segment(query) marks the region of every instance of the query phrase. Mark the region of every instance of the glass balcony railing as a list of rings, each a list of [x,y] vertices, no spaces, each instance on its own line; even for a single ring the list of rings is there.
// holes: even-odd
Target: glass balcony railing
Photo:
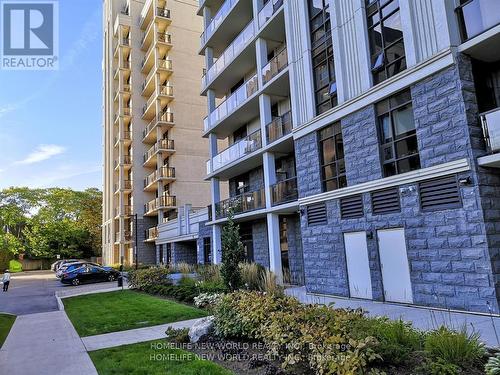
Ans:
[[[258,21],[259,27],[262,27],[273,15],[283,4],[283,0],[269,0],[265,6],[259,11],[258,17]]]
[[[489,152],[494,153],[500,152],[500,107],[491,111],[484,113],[480,115],[484,135],[487,146]]]
[[[258,91],[258,86],[257,73],[253,77],[248,80],[233,93],[212,112],[211,112],[207,118],[204,122],[205,131],[207,131],[223,118],[234,112],[236,108],[240,106],[243,103],[256,92]]]
[[[212,161],[211,172],[215,171],[261,148],[262,144],[261,132],[260,129],[249,135],[243,139],[235,143],[219,153],[214,157],[213,156]]]
[[[270,81],[274,77],[279,74],[282,70],[288,66],[288,59],[286,46],[262,68],[262,79],[264,85]]]
[[[293,177],[283,181],[278,182],[270,187],[271,190],[272,206],[298,200],[297,178]]]
[[[242,194],[225,200],[215,204],[216,219],[220,219],[228,216],[228,215],[231,210],[233,214],[239,214],[256,210],[265,207],[265,196],[264,189],[261,189]]]
[[[292,132],[293,125],[292,122],[291,112],[290,111],[278,117],[273,118],[273,119],[270,123],[266,125],[266,133],[267,143],[269,144],[275,141]]]
[[[497,0],[470,0],[457,7],[456,10],[458,17],[463,41],[470,39],[499,24],[500,24],[500,2]]]
[[[255,34],[253,19],[244,29],[233,41],[230,45],[219,57],[216,61],[206,72],[203,84],[206,86],[210,82],[231,63],[234,59],[244,48],[250,40],[252,40]]]
[[[202,47],[213,34],[218,27],[225,19],[227,15],[228,15],[232,8],[239,0],[226,0],[219,9],[211,21],[207,26],[205,30],[201,35],[201,41]]]

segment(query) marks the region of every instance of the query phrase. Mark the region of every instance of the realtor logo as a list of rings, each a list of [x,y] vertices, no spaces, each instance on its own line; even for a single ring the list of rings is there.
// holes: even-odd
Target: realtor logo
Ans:
[[[6,0],[1,2],[1,23],[2,43],[0,69],[23,70],[52,70],[58,68],[58,3],[54,1],[22,1]]]

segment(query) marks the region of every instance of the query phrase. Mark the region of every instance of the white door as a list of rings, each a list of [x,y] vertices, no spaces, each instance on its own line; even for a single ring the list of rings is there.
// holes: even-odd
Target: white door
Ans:
[[[385,299],[387,301],[409,303],[413,303],[410,274],[404,231],[401,227],[396,229],[382,230],[377,231],[380,258]]]
[[[347,268],[350,293],[351,297],[363,298],[368,299],[372,299],[372,289],[369,264],[366,236],[366,232],[344,233],[344,240],[347,264]]]

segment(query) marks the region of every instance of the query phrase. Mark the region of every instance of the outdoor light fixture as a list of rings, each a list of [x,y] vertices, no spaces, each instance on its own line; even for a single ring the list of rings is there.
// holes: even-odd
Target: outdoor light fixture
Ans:
[[[472,181],[470,176],[466,176],[468,177],[460,178],[458,181],[460,185],[469,185],[473,182]]]
[[[373,237],[373,232],[371,231],[367,231],[366,234],[367,239],[373,239],[374,235]]]

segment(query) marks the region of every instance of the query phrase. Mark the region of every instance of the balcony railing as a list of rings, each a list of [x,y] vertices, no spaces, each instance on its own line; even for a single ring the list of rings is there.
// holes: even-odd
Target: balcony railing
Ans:
[[[145,231],[145,236],[146,240],[153,241],[151,240],[156,240],[158,237],[159,232],[157,227],[153,227]]]
[[[132,159],[131,155],[123,155],[123,164],[132,164]]]
[[[151,213],[159,209],[170,207],[175,207],[176,205],[176,198],[175,196],[163,195],[162,197],[156,198],[149,202],[144,205],[144,209],[146,214]]]
[[[144,155],[144,163],[145,163],[155,154],[160,151],[165,150],[174,150],[174,140],[168,139],[163,139],[159,141],[148,150]]]
[[[126,231],[120,232],[115,233],[115,242],[121,242],[122,238],[121,235],[123,232],[123,240],[128,242],[132,240],[132,232],[127,230]]]
[[[260,189],[252,192],[245,193],[225,200],[218,203],[216,203],[216,219],[227,217],[231,209],[233,214],[238,214],[256,210],[265,207],[265,196],[264,189]]]
[[[155,171],[149,175],[144,179],[144,186],[145,188],[152,184],[156,182],[161,178],[175,178],[175,168],[166,166],[162,166],[159,171]]]
[[[170,9],[160,8],[157,7],[156,10],[156,15],[160,17],[169,18],[171,18],[171,13]]]
[[[115,140],[115,144],[119,141],[130,141],[131,139],[131,132],[129,131],[123,131],[113,140]]]
[[[130,46],[131,43],[130,38],[122,38],[120,41],[120,45],[125,46]]]
[[[158,115],[152,120],[150,122],[146,127],[143,132],[143,138],[146,138],[149,133],[154,129],[159,122],[173,123],[174,119],[173,114],[172,112],[164,112],[163,114],[159,115]]]
[[[211,81],[231,63],[234,59],[244,48],[250,40],[254,37],[255,33],[253,19],[245,28],[232,42],[229,46],[219,57],[213,65],[209,68],[204,76],[204,85],[207,85]]]
[[[126,108],[123,108],[121,113],[119,112],[118,111],[115,115],[115,122],[119,117],[120,116],[130,116],[131,114],[131,109],[128,107],[124,107]]]
[[[126,206],[123,206],[123,215],[128,216],[132,215],[132,206],[128,205],[124,205]],[[115,216],[119,216],[120,214],[119,208],[117,206],[115,209]]]
[[[228,115],[232,113],[243,103],[256,92],[258,91],[258,83],[257,74],[256,74],[248,80],[233,93],[212,112],[209,115],[204,122],[205,131],[207,131],[212,127],[219,121]]]
[[[488,149],[489,152],[494,153],[500,152],[500,107],[491,111],[484,113],[480,115],[483,131]]]
[[[217,170],[241,158],[246,155],[251,153],[262,147],[262,140],[261,133],[260,129],[249,135],[243,139],[235,143],[219,153],[212,159],[212,172]]]
[[[207,26],[205,30],[201,35],[201,41],[202,47],[206,43],[220,24],[224,21],[226,17],[229,13],[232,8],[239,0],[226,0],[219,9],[211,21]]]
[[[161,69],[172,70],[172,60],[168,59],[159,59],[158,62],[158,69]]]
[[[263,84],[265,84],[271,80],[274,77],[280,73],[283,69],[287,67],[288,63],[287,50],[285,46],[281,51],[266,64],[262,69],[262,76]]]
[[[269,0],[265,6],[259,11],[258,17],[258,21],[259,27],[262,27],[273,15],[283,4],[283,0]]]
[[[173,90],[174,92],[173,86],[169,85],[161,85],[159,89],[159,95],[164,96],[168,96],[170,97],[174,95]]]
[[[272,206],[298,200],[297,177],[292,178],[278,182],[270,187],[271,190]]]
[[[273,119],[270,123],[266,125],[266,133],[267,143],[269,144],[291,133],[293,127],[292,122],[291,112],[290,111],[278,117],[273,118]]]
[[[458,17],[463,41],[470,39],[499,24],[500,24],[500,2],[497,0],[471,0],[464,3],[456,8],[456,10]]]
[[[171,44],[172,42],[172,37],[170,33],[158,33],[157,40],[164,43]]]

